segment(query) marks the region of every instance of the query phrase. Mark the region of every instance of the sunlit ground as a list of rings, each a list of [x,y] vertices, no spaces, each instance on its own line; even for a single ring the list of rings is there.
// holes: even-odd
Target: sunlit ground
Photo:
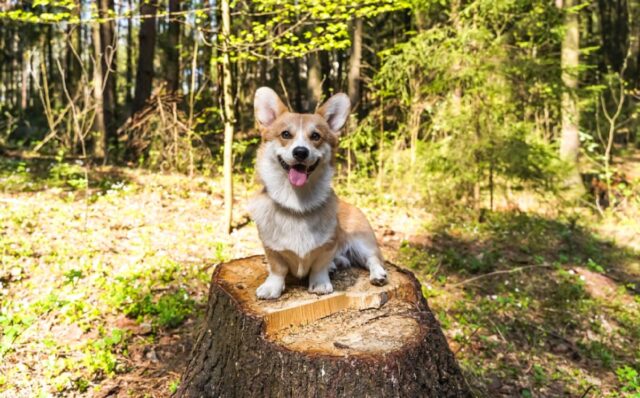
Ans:
[[[0,160],[0,396],[96,395],[101,396],[169,396],[178,386],[207,297],[209,275],[218,262],[262,252],[254,225],[248,221],[244,206],[251,190],[238,180],[235,220],[239,227],[230,237],[222,233],[222,198],[219,180],[113,168],[90,169],[88,189],[83,165],[45,161]],[[440,322],[472,389],[480,396],[497,397],[632,397],[640,395],[640,378],[630,365],[640,363],[640,230],[633,196],[626,211],[600,217],[584,208],[563,212],[549,203],[484,213],[481,218],[447,213],[443,210],[404,207],[394,203],[393,195],[380,196],[371,183],[341,184],[339,191],[364,208],[377,233],[388,259],[414,271],[423,282],[423,291]]]

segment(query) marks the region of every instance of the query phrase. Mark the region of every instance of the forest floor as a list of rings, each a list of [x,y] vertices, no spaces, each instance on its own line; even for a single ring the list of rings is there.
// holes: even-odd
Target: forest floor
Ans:
[[[91,168],[87,188],[84,169],[79,163],[20,159],[0,159],[0,397],[77,396],[168,396],[177,389],[206,301],[209,277],[216,264],[232,258],[262,253],[255,226],[249,222],[244,207],[252,189],[241,183],[236,184],[236,229],[229,237],[222,233],[222,201],[220,181],[214,179],[157,174],[125,168]],[[339,189],[349,200],[361,206],[370,219],[388,259],[415,272],[471,387],[479,397],[640,397],[640,325],[640,203],[637,179],[635,191],[625,197],[625,208],[600,215],[588,209],[559,210],[552,199],[539,206],[487,211],[476,217],[402,207],[363,188]]]

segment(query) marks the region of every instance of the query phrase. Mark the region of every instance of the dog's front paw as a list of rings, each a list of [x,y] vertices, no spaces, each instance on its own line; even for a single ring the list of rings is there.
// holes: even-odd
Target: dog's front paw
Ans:
[[[386,284],[388,279],[387,278],[387,274],[385,270],[381,267],[377,267],[370,270],[370,283],[377,286],[381,286]]]
[[[279,278],[274,278],[270,276],[264,283],[257,288],[256,294],[259,299],[276,299],[280,297],[285,287],[284,280],[280,280]]]
[[[310,283],[308,290],[311,293],[320,294],[320,295],[324,294],[328,294],[333,292],[333,287],[330,281],[320,281],[318,282]]]

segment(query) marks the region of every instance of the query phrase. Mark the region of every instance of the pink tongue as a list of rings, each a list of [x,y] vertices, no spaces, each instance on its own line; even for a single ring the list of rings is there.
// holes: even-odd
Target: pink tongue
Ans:
[[[305,184],[307,180],[307,176],[306,172],[295,170],[297,169],[291,168],[289,171],[288,176],[290,183],[295,186],[299,187]]]

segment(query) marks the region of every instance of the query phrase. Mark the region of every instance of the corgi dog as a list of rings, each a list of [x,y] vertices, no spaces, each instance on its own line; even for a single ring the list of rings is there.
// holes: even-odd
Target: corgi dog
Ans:
[[[326,294],[334,292],[329,273],[338,268],[352,264],[364,267],[370,271],[370,282],[375,285],[384,285],[387,280],[387,273],[383,267],[384,261],[373,231],[364,214],[357,208],[338,199],[331,186],[340,131],[346,122],[350,112],[350,101],[346,94],[337,94],[331,97],[313,114],[291,113],[273,90],[267,87],[261,87],[256,92],[254,102],[255,118],[260,129],[262,141],[258,151],[256,166],[257,176],[264,189],[250,201],[248,209],[257,226],[267,259],[269,275],[264,283],[257,288],[258,299],[275,299],[281,296],[285,288],[285,277],[290,273],[300,279],[308,277],[308,291],[317,294]]]

